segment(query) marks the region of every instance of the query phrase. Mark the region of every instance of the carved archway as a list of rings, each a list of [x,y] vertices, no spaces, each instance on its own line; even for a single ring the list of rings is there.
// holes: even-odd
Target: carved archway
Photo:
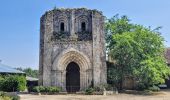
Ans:
[[[67,67],[69,63],[74,62],[79,66],[80,72],[79,70],[80,74],[80,90],[81,90],[88,87],[91,83],[91,77],[89,77],[90,73],[92,74],[91,65],[90,66],[90,61],[87,56],[82,53],[76,50],[71,48],[72,49],[69,49],[65,51],[64,51],[56,58],[55,59],[52,66],[52,71],[53,69],[56,73],[56,79],[53,85],[57,86],[61,86],[66,92],[66,73]]]

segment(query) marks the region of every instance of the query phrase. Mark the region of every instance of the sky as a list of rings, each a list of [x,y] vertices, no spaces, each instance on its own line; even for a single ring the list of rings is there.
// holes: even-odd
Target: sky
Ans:
[[[54,7],[61,8],[76,8],[85,7],[91,9],[96,9],[102,11],[105,17],[109,18],[117,14],[122,15],[127,15],[132,23],[140,24],[146,26],[151,26],[153,29],[159,26],[164,27],[160,31],[165,39],[166,40],[165,45],[170,48],[170,0],[1,0],[0,3],[0,57],[1,63],[14,67],[20,67],[25,68],[30,67],[34,69],[38,69],[39,61],[39,44],[40,22],[40,18],[45,12],[54,8]]]

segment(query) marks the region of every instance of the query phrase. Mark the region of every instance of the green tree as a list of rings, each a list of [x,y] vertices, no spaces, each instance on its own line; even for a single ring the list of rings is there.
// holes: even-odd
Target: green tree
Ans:
[[[122,89],[122,84],[125,77],[126,76],[133,76],[139,81],[140,85],[142,85],[146,88],[153,85],[163,83],[166,78],[170,75],[170,70],[166,64],[164,56],[164,47],[163,43],[164,39],[163,38],[158,31],[159,27],[153,30],[150,29],[139,25],[133,24],[131,24],[128,18],[124,16],[120,18],[119,19],[118,15],[110,19],[109,20],[106,24],[106,31],[107,49],[109,53],[108,53],[114,61],[115,63],[116,68],[115,70],[111,69],[114,71],[118,72],[117,77],[117,82],[120,83],[120,89]]]
[[[0,90],[8,92],[19,91],[24,91],[26,88],[26,80],[25,76],[19,75],[21,76],[17,75],[3,75],[5,76],[0,76]]]
[[[38,70],[35,70],[31,68],[26,68],[24,69],[20,67],[21,68],[15,68],[18,70],[25,72],[27,76],[38,78]]]
[[[115,61],[116,60],[113,56],[113,54],[115,54],[114,56],[116,56],[122,58],[120,59],[125,59],[123,58],[126,54],[127,53],[122,50],[123,49],[116,50],[115,46],[116,48],[115,44],[117,44],[115,39],[113,39],[113,36],[117,34],[123,34],[125,32],[130,32],[134,30],[135,26],[136,25],[131,24],[130,21],[127,16],[121,16],[120,18],[118,14],[114,16],[106,21],[105,25],[106,33],[106,45],[108,54],[107,55],[112,57],[108,57]],[[123,74],[131,72],[129,67],[125,64],[127,64],[126,62],[122,63],[124,62],[120,62],[125,60],[123,60],[118,59],[120,60],[118,61],[113,65],[110,65],[108,72],[108,78],[110,82],[111,80],[113,84],[120,89],[122,89],[123,78],[125,75]],[[120,43],[119,45],[121,46],[121,45],[125,46],[124,45]],[[113,51],[114,49],[115,51],[115,52]],[[125,40],[124,42],[126,42]]]
[[[29,76],[33,77],[38,78],[38,70],[34,70],[30,68],[27,68],[23,70],[26,74],[28,76]]]
[[[107,50],[111,51],[109,49],[113,48],[115,42],[112,38],[113,35],[116,34],[121,34],[125,32],[129,32],[132,31],[133,27],[134,29],[134,25],[130,23],[130,21],[127,16],[121,16],[120,18],[118,14],[116,15],[111,18],[106,20],[105,26],[106,36]]]

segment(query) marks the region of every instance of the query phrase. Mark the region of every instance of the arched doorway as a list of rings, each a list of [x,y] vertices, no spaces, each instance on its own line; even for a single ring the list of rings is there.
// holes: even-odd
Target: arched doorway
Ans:
[[[67,92],[71,93],[74,92],[81,90],[80,89],[80,69],[78,64],[74,62],[70,62],[72,63],[69,63],[66,69],[66,88]]]

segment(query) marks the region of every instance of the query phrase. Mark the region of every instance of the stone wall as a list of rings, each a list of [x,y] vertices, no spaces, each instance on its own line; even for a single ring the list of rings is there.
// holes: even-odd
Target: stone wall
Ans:
[[[80,69],[80,89],[82,89],[86,88],[92,84],[96,86],[100,84],[105,84],[106,82],[106,65],[105,48],[104,25],[104,18],[100,11],[94,10],[90,10],[83,8],[79,8],[77,9],[54,9],[45,13],[41,18],[40,37],[40,50],[39,81],[39,85],[50,86],[61,86],[64,90],[66,83],[65,85],[66,78],[65,80],[66,74],[66,68],[69,63],[73,61],[77,63],[79,65]],[[62,25],[64,22],[64,28]],[[82,23],[86,23],[83,26]],[[83,29],[84,26],[84,31]]]

